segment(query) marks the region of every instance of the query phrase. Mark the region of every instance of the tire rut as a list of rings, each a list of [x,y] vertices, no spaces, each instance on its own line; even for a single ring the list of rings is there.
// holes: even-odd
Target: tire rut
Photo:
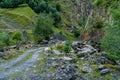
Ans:
[[[25,52],[17,58],[14,59],[9,62],[2,64],[0,64],[0,68],[8,68],[15,64],[19,61],[20,61],[24,58],[29,54],[37,50],[35,49],[33,50],[29,50]]]
[[[2,78],[6,77],[11,74],[15,72],[19,72],[23,70],[29,69],[33,64],[34,66],[34,64],[37,60],[39,55],[43,52],[44,47],[42,47],[36,50],[35,51],[32,56],[31,58],[26,61],[23,62],[18,65],[13,67],[12,65],[9,69],[8,69],[2,72],[0,72],[0,78]],[[32,51],[33,51],[33,50],[32,49]],[[29,50],[29,52],[30,52],[30,51]],[[22,59],[22,58],[21,57],[21,59]]]

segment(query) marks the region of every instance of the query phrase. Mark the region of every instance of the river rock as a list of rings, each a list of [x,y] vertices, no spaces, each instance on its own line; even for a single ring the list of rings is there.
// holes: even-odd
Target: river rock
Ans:
[[[52,50],[53,54],[59,55],[63,54],[57,50],[53,50],[53,52]]]
[[[99,72],[102,74],[106,74],[110,72],[110,69],[103,69]]]
[[[85,65],[82,69],[82,72],[87,73],[91,73],[92,71],[92,69],[86,66]]]
[[[71,80],[75,79],[75,77],[77,74],[76,70],[77,72],[77,67],[73,65],[67,64],[64,65],[58,68],[54,74],[53,75],[55,80]]]
[[[105,68],[104,65],[99,65],[97,70],[101,70]]]
[[[87,56],[92,54],[96,52],[97,52],[97,50],[91,46],[80,42],[73,42],[72,45],[72,47],[75,53],[77,53],[78,57],[87,57]]]

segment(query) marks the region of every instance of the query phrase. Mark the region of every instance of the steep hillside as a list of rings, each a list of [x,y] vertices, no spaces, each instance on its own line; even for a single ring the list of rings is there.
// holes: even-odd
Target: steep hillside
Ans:
[[[35,18],[37,15],[28,5],[24,4],[25,5],[20,5],[19,7],[15,8],[5,9],[1,8],[0,11],[0,22],[1,26],[0,29],[29,29],[27,28],[31,29],[29,28],[33,27],[34,22]]]

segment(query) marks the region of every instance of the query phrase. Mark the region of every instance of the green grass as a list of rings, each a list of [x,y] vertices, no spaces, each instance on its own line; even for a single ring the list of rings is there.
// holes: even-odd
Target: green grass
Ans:
[[[20,7],[7,9],[3,8],[5,9],[1,8],[0,9],[0,17],[4,17],[2,18],[6,19],[12,23],[12,24],[17,26],[18,25],[23,27],[21,28],[27,28],[32,27],[32,25],[35,21],[36,19],[34,18],[38,15],[26,4],[21,5],[19,6]],[[0,23],[3,24],[1,21]]]

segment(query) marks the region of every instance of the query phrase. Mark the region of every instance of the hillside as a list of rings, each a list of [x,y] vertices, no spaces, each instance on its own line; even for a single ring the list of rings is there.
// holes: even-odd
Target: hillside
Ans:
[[[120,0],[1,0],[0,3],[0,80],[119,80],[120,78]]]
[[[21,5],[14,9],[10,8],[12,9],[4,9],[0,8],[0,22],[1,26],[0,29],[28,29],[29,27],[29,29],[33,27],[34,26],[34,22],[35,18],[37,15],[28,5],[24,4],[25,5]]]

